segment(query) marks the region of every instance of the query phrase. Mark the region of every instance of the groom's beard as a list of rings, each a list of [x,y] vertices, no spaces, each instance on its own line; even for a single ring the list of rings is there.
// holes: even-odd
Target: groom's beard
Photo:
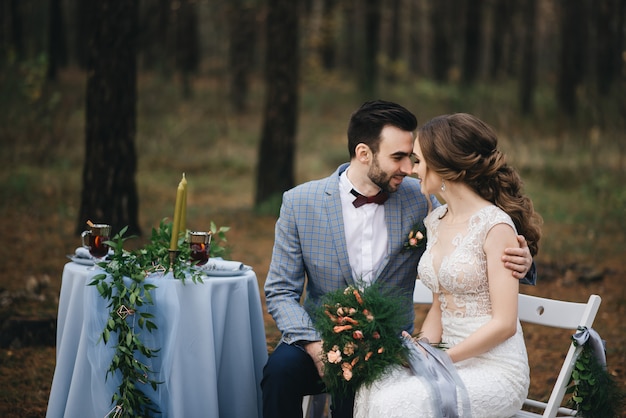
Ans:
[[[397,186],[392,186],[390,183],[390,179],[394,176],[400,176],[404,178],[406,174],[400,173],[389,174],[381,169],[379,165],[378,160],[376,156],[374,156],[372,164],[368,171],[368,176],[370,180],[384,191],[391,193],[397,191]]]

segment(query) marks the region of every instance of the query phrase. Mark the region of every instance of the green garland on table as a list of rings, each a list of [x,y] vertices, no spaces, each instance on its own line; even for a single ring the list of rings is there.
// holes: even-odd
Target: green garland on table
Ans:
[[[626,403],[626,396],[613,377],[604,366],[599,363],[592,349],[589,344],[585,344],[575,364],[567,391],[572,395],[568,402],[568,406],[577,410],[577,416],[582,416],[586,418],[611,418],[620,416]]]
[[[132,237],[124,237],[126,226],[107,243],[113,251],[107,262],[97,263],[105,272],[94,276],[89,284],[96,287],[100,295],[109,302],[107,306],[110,310],[109,317],[101,336],[105,344],[109,343],[112,334],[117,335],[114,354],[106,376],[120,374],[122,379],[117,391],[112,397],[116,417],[137,417],[150,416],[159,411],[139,387],[139,383],[149,384],[155,391],[160,382],[149,377],[154,373],[148,367],[135,359],[135,353],[139,353],[148,358],[156,357],[159,348],[146,347],[132,324],[127,321],[127,317],[136,315],[138,328],[151,332],[157,328],[150,313],[141,311],[142,306],[154,304],[150,292],[158,286],[144,282],[149,273],[164,272],[170,268],[175,278],[184,281],[189,274],[194,283],[202,282],[202,272],[190,268],[190,247],[185,244],[183,235],[179,240],[179,250],[171,266],[169,246],[173,225],[162,220],[157,230],[153,228],[150,242],[143,248],[133,251],[123,250],[124,242]],[[211,221],[211,231],[214,238],[211,242],[210,257],[222,257],[228,254],[225,245],[228,227],[217,228]]]
[[[403,345],[400,335],[407,318],[403,311],[401,299],[390,293],[382,292],[379,285],[374,284],[362,290],[352,286],[325,295],[322,305],[317,312],[315,325],[321,335],[323,342],[323,359],[325,370],[323,380],[329,393],[341,395],[355,392],[362,384],[370,384],[390,370],[388,366],[406,364],[408,349]]]

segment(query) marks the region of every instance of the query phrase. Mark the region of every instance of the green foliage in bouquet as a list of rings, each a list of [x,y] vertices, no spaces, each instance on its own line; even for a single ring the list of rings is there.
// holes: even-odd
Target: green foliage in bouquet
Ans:
[[[611,418],[620,416],[626,403],[626,396],[613,377],[604,366],[599,363],[589,345],[584,345],[581,354],[578,358],[571,376],[571,380],[567,392],[572,394],[567,406],[575,408],[578,416],[582,416],[586,418]]]
[[[400,336],[407,315],[403,312],[401,299],[388,292],[381,292],[380,286],[375,284],[362,290],[352,286],[327,294],[316,316],[316,326],[320,333],[323,341],[323,358],[325,371],[323,379],[328,391],[332,394],[342,395],[356,391],[362,385],[371,383],[390,370],[388,366],[406,364],[407,349],[402,342]]]
[[[153,228],[150,242],[144,247],[134,251],[124,250],[124,242],[134,237],[125,237],[126,226],[107,243],[113,251],[106,262],[97,263],[105,272],[94,275],[89,285],[96,287],[101,297],[108,301],[109,317],[101,335],[103,342],[108,345],[114,335],[115,352],[106,376],[120,374],[121,382],[116,393],[112,395],[112,402],[115,406],[115,416],[120,418],[152,416],[159,411],[141,389],[140,383],[149,384],[155,391],[160,383],[152,378],[153,372],[149,367],[135,359],[135,354],[139,353],[147,358],[151,358],[157,355],[159,348],[146,347],[141,340],[141,329],[151,332],[157,328],[151,313],[142,311],[143,306],[154,304],[150,292],[158,286],[144,281],[149,274],[160,272],[164,273],[170,269],[175,278],[184,281],[189,276],[194,283],[202,283],[202,272],[189,267],[190,249],[182,235],[179,241],[179,250],[171,263],[169,247],[173,225],[162,220],[157,230]],[[211,232],[219,239],[211,243],[210,257],[225,256],[227,251],[223,244],[226,240],[225,234],[229,228],[223,227],[217,229],[212,221]],[[139,330],[135,329],[135,320]]]

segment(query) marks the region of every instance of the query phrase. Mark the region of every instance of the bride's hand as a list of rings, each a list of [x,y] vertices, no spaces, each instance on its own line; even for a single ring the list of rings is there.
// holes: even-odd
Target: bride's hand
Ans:
[[[402,336],[407,339],[408,339],[417,346],[426,357],[428,357],[428,353],[427,352],[418,342],[419,341],[423,341],[427,344],[429,344],[429,340],[425,337],[419,338],[414,338],[406,331],[402,331]]]

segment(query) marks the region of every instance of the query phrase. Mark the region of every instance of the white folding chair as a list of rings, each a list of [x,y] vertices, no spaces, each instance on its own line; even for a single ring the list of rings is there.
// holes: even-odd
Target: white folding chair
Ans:
[[[303,397],[303,418],[321,418],[326,417],[325,412],[326,406],[329,396],[329,395],[325,393],[314,395],[307,395]]]
[[[303,398],[302,408],[303,410],[303,416],[304,418],[308,418],[308,416],[311,406],[312,400],[313,402],[312,396],[314,395],[305,395]]]
[[[413,296],[413,302],[416,304],[431,304],[433,300],[433,296],[432,291],[425,286],[421,280],[417,279],[415,284]]]
[[[519,294],[518,303],[518,314],[520,321],[555,328],[570,330],[574,333],[579,326],[591,328],[601,304],[600,296],[592,294],[586,303],[579,303],[545,298],[523,294]],[[514,417],[520,418],[541,417],[549,418],[575,416],[577,411],[561,406],[570,378],[573,369],[582,349],[570,342],[569,349],[561,367],[558,377],[552,389],[548,402],[543,402],[531,399],[526,399],[523,407]],[[415,285],[413,300],[415,304],[432,304],[432,293],[418,278]],[[526,411],[524,408],[535,408],[543,411],[543,414]]]
[[[566,329],[574,331],[579,327],[591,328],[601,304],[600,296],[592,294],[586,303],[578,303],[544,298],[522,294],[519,294],[518,314],[521,321],[554,328]],[[577,411],[561,406],[570,379],[571,373],[582,350],[581,346],[576,347],[571,341],[568,351],[547,403],[527,398],[524,404],[524,408],[530,407],[543,410],[543,414],[521,410],[514,417],[540,417],[575,416]]]

